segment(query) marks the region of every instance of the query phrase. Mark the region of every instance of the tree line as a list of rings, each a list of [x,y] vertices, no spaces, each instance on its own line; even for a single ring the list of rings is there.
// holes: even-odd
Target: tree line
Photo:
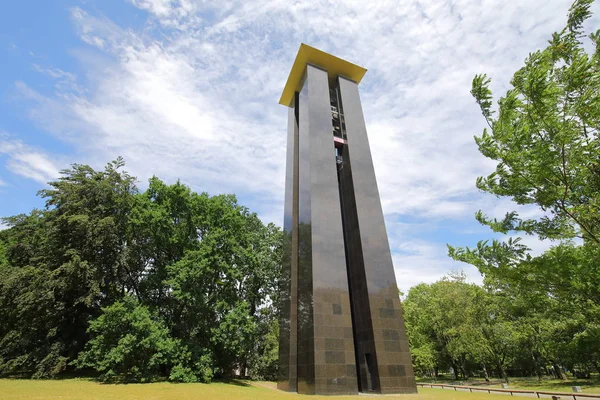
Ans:
[[[272,224],[266,225],[231,195],[210,196],[205,193],[195,193],[179,182],[170,186],[153,176],[144,192],[136,188],[136,179],[123,170],[124,162],[120,158],[99,171],[77,163],[61,173],[61,177],[39,193],[45,200],[45,208],[3,219],[8,228],[0,232],[0,374],[17,376],[50,377],[66,372],[98,373],[102,379],[136,381],[159,379],[184,382],[209,381],[215,376],[228,376],[237,368],[255,378],[273,379],[276,372],[278,327],[275,308],[281,248],[281,230]]]
[[[592,0],[576,0],[569,10],[566,28],[552,35],[545,49],[531,53],[513,77],[510,88],[494,108],[489,78],[485,75],[476,75],[471,91],[489,127],[475,139],[481,154],[497,163],[495,171],[488,176],[478,178],[476,183],[480,191],[538,209],[537,218],[522,218],[515,212],[510,212],[502,219],[490,218],[479,210],[475,219],[498,233],[525,234],[553,241],[553,246],[537,257],[519,239],[480,241],[474,249],[448,246],[450,258],[476,266],[485,278],[483,287],[465,283],[463,276],[455,274],[433,284],[422,284],[411,289],[405,301],[406,321],[416,369],[422,374],[435,376],[438,371],[452,368],[456,378],[477,375],[516,376],[531,375],[540,377],[549,372],[562,379],[566,370],[585,376],[600,370],[600,30],[585,36],[583,24],[591,15]]]
[[[517,377],[529,376],[541,379],[548,375],[565,380],[567,371],[577,377],[589,377],[591,372],[600,372],[598,318],[590,319],[589,314],[575,310],[576,306],[535,291],[528,293],[512,289],[467,283],[463,274],[453,273],[437,282],[430,284],[421,284],[411,288],[404,302],[405,318],[415,370],[421,376],[437,379],[451,371],[454,380],[466,380],[473,377],[490,379],[494,377],[508,381],[510,376]]]

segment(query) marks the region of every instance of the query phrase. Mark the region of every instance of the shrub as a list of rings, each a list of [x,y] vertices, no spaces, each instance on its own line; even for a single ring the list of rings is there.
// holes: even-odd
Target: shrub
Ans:
[[[103,314],[89,324],[88,332],[91,338],[75,362],[78,368],[90,367],[103,374],[101,378],[107,381],[118,379],[129,381],[148,381],[167,375],[175,381],[193,381],[193,373],[185,365],[189,359],[189,353],[179,340],[171,337],[168,330],[163,322],[152,315],[148,308],[140,304],[130,296],[110,306],[103,308]]]

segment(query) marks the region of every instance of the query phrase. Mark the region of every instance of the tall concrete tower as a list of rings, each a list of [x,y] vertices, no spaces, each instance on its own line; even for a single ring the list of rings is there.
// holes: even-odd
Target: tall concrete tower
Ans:
[[[278,388],[306,394],[355,394],[359,392],[392,393],[415,393],[416,388],[397,285],[358,90],[357,86],[367,70],[302,43],[279,102],[288,108],[288,126],[284,228],[285,236],[281,296],[279,377]]]

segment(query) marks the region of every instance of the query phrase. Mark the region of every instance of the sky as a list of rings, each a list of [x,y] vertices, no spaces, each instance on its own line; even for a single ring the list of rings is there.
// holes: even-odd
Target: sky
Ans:
[[[242,1],[179,0],[22,0],[4,2],[0,16],[0,217],[23,213],[44,205],[36,193],[73,162],[100,168],[121,155],[143,191],[152,174],[171,184],[178,179],[200,193],[236,193],[239,202],[258,214],[264,222],[282,224],[284,187],[287,109],[277,103],[300,43],[306,43],[369,69],[359,88],[399,287],[405,292],[416,283],[436,281],[453,270],[463,270],[470,281],[480,283],[482,278],[474,267],[449,260],[446,245],[472,246],[482,239],[507,238],[479,225],[473,217],[477,209],[497,218],[515,209],[528,218],[539,215],[537,209],[518,207],[509,200],[478,192],[475,177],[489,174],[496,165],[478,152],[473,137],[480,134],[486,124],[469,92],[474,74],[487,73],[492,79],[492,89],[497,99],[510,88],[510,79],[530,52],[545,47],[551,33],[562,29],[572,0],[485,0],[321,1],[266,0]],[[524,241],[536,255],[552,245],[527,236]],[[599,20],[593,16],[586,27],[597,29]]]

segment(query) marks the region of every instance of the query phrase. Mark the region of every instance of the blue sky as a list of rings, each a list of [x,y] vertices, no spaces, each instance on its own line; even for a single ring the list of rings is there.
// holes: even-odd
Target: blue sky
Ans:
[[[286,109],[276,104],[301,41],[368,68],[361,85],[361,94],[399,286],[404,290],[417,283],[434,281],[454,269],[462,269],[475,282],[482,280],[475,269],[446,258],[446,244],[469,245],[494,236],[472,217],[478,209],[497,217],[515,208],[509,201],[477,193],[475,177],[491,172],[495,165],[478,154],[473,139],[485,125],[469,92],[473,74],[485,72],[492,77],[495,95],[501,95],[529,52],[544,46],[551,33],[563,27],[571,0],[502,1],[498,0],[314,1],[267,0],[245,1],[177,0],[25,0],[6,2],[0,15],[0,215],[9,216],[44,205],[35,193],[72,163],[86,163],[98,168],[121,154],[130,172],[139,178],[141,189],[153,174],[170,183],[179,178],[198,192],[233,193],[265,221],[281,224],[283,209]],[[524,241],[538,254],[551,244],[529,237]],[[518,208],[525,216],[538,216],[536,209]],[[598,28],[596,16],[587,25]]]

